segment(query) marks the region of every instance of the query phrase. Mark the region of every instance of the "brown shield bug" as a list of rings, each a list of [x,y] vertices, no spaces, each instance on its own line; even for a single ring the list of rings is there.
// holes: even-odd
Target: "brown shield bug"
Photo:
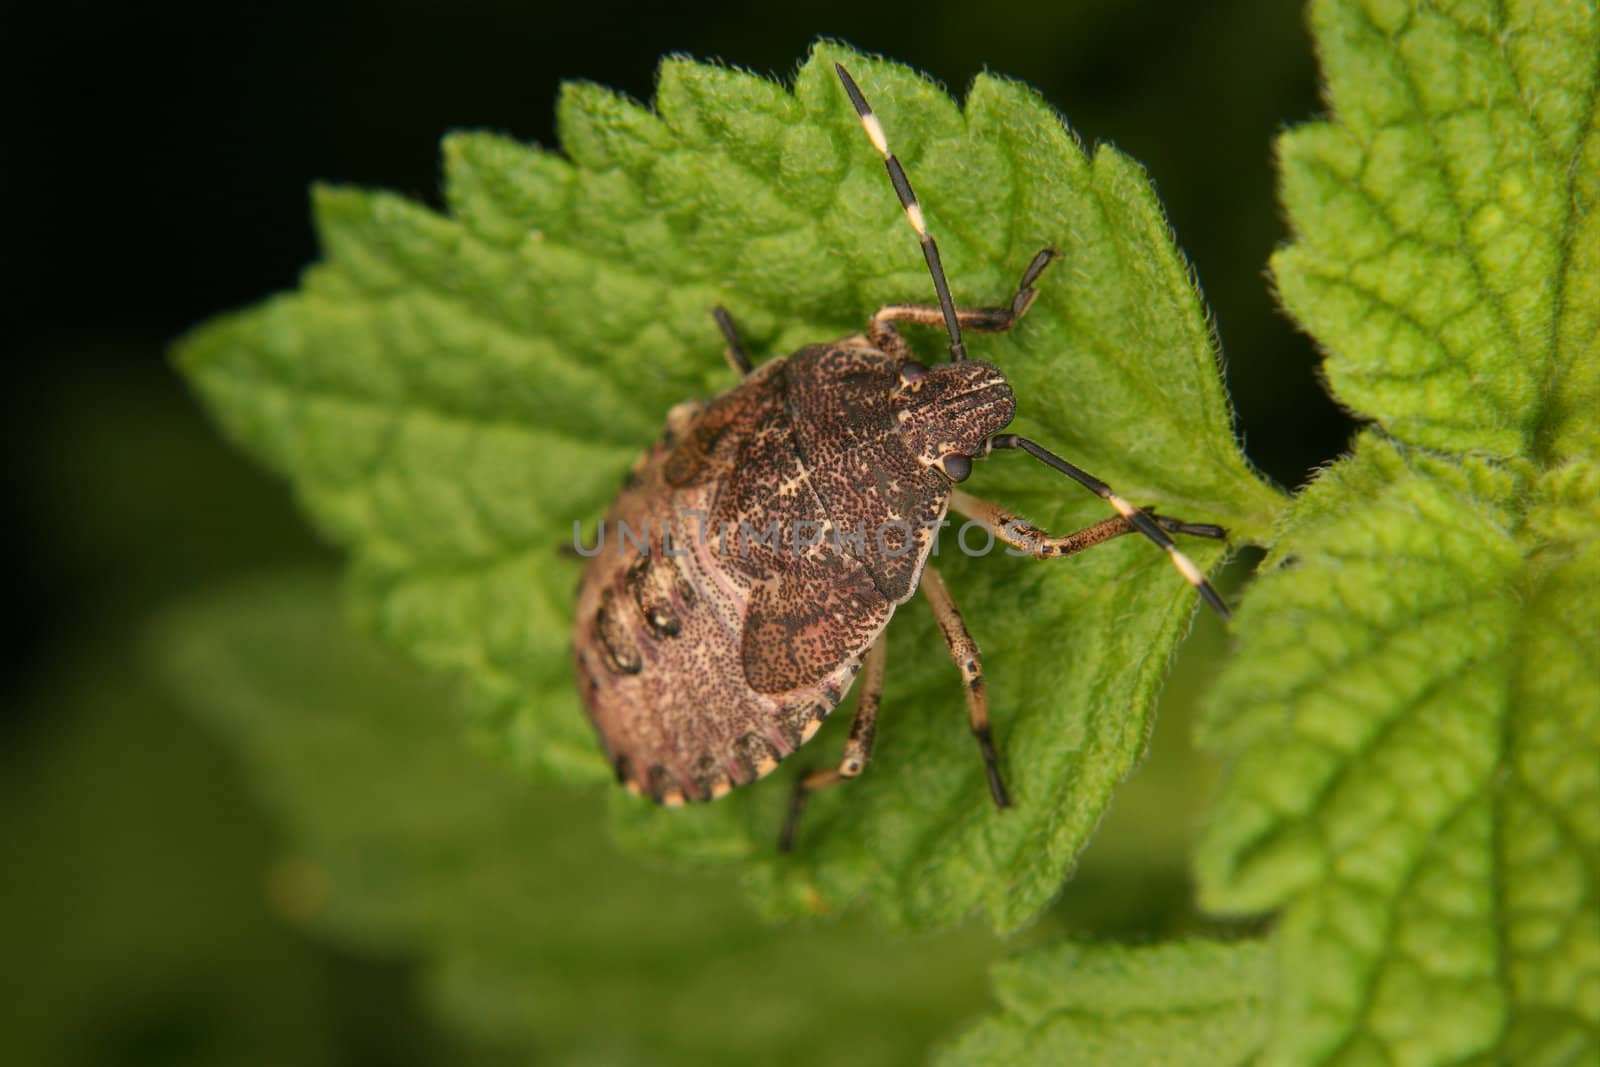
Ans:
[[[882,127],[847,70],[836,64],[837,74],[917,234],[934,284],[938,305],[892,304],[875,311],[865,333],[811,346],[753,369],[726,311],[714,309],[741,384],[708,402],[688,401],[670,411],[662,438],[636,462],[604,521],[578,591],[573,654],[583,702],[621,783],[666,805],[713,799],[765,775],[811,737],[860,672],[862,688],[841,763],[800,777],[780,843],[787,849],[808,793],[860,775],[870,758],[885,673],[884,631],[895,610],[922,588],[964,681],[969,718],[996,806],[1010,805],[991,738],[980,656],[941,577],[926,561],[948,509],[989,525],[999,540],[1043,560],[1065,556],[1135,530],[1165,550],[1187,582],[1225,619],[1229,610],[1195,564],[1179,551],[1168,533],[1223,538],[1220,527],[1180,522],[1133,507],[1100,480],[1027,439],[1003,431],[1015,413],[1013,393],[1000,369],[966,357],[961,330],[1009,331],[1036,297],[1034,284],[1056,253],[1044,249],[1029,263],[1008,308],[955,308],[933,238],[902,166],[889,149]],[[1105,500],[1118,514],[1076,533],[1055,537],[960,489],[976,460],[1010,448],[1025,451]],[[931,368],[917,362],[896,323],[943,324],[949,336],[950,361]]]

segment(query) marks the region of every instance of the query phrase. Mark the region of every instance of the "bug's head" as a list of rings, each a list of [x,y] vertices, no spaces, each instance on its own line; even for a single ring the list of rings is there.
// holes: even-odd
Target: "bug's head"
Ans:
[[[908,448],[926,465],[937,467],[955,482],[963,481],[971,471],[971,457],[981,454],[986,440],[1009,424],[1015,414],[1015,400],[1009,383],[996,367],[977,360],[943,363],[931,369],[912,361],[900,368],[900,385],[895,394],[899,431]]]

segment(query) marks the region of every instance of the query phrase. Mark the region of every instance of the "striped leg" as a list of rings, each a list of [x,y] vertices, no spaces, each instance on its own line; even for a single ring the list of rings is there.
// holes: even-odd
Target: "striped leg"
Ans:
[[[797,779],[792,795],[788,814],[779,841],[779,851],[787,852],[792,849],[799,818],[811,793],[858,777],[864,770],[871,757],[884,682],[887,642],[887,633],[880,636],[867,653],[855,712],[841,762],[837,767],[809,772]]]
[[[971,729],[980,749],[992,798],[998,808],[1009,808],[1010,801],[999,771],[997,756],[992,740],[986,692],[984,688],[981,659],[977,645],[966,628],[963,620],[942,578],[934,567],[926,567],[922,576],[921,589],[930,604],[953,661],[962,673]]]
[[[1231,620],[1231,611],[1194,562],[1178,549],[1162,526],[1172,520],[1159,520],[1114,493],[1107,484],[1030,440],[1014,434],[999,434],[986,441],[983,456],[996,449],[1020,449],[1061,473],[1066,475],[1109,503],[1126,523],[1162,548],[1182,575],[1224,620]],[[1219,539],[1226,537],[1226,532],[1219,527],[1197,524],[1179,523],[1175,531]],[[1104,540],[1116,534],[1106,534],[1098,539]]]
[[[1052,535],[994,504],[971,495],[960,489],[952,491],[951,508],[964,516],[981,522],[991,530],[997,539],[1038,559],[1053,559],[1073,554],[1121,535],[1136,532],[1132,523],[1120,514],[1089,527],[1064,536]],[[1156,514],[1148,509],[1141,510],[1166,532],[1215,539],[1225,539],[1227,533],[1217,525],[1189,523]]]

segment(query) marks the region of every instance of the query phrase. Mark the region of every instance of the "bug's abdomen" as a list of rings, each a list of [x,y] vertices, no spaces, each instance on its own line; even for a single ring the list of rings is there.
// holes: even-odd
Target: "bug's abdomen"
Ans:
[[[699,467],[752,458],[751,443],[763,441],[758,418],[739,418],[711,433],[704,430],[706,412],[719,417],[715,405],[702,411],[677,409],[666,437],[640,461],[603,523],[599,552],[589,561],[580,587],[574,633],[574,656],[583,701],[622,783],[666,802],[710,799],[767,773],[811,735],[842,697],[859,667],[861,655],[887,622],[893,607],[878,597],[848,630],[819,625],[822,615],[806,588],[791,596],[781,589],[795,560],[792,545],[743,544],[741,528],[764,533],[776,526],[780,538],[796,516],[816,521],[819,504],[796,484],[747,504],[727,526],[726,477],[703,477]],[[837,560],[807,566],[859,570],[857,563]],[[868,580],[862,597],[877,597]]]

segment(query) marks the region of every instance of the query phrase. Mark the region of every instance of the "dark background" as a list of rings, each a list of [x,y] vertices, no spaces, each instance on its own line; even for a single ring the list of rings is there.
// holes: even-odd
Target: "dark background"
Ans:
[[[1249,456],[1289,488],[1342,448],[1350,427],[1317,386],[1314,353],[1273,303],[1264,265],[1284,237],[1271,164],[1275,132],[1317,114],[1315,67],[1301,11],[1284,0],[1090,2],[701,5],[691,10],[627,4],[545,6],[486,0],[368,4],[331,0],[268,5],[167,5],[155,14],[125,6],[61,2],[7,27],[0,104],[8,115],[3,181],[7,455],[3,500],[9,580],[2,635],[6,677],[0,722],[6,834],[62,835],[62,854],[101,856],[102,842],[131,832],[115,818],[52,823],[63,805],[94,812],[105,766],[132,777],[151,806],[140,825],[200,836],[173,852],[192,859],[191,905],[248,928],[291,960],[282,981],[311,983],[330,1007],[316,1015],[340,1058],[409,1063],[439,1039],[394,1004],[409,1003],[403,968],[347,958],[277,930],[259,911],[250,875],[267,839],[209,739],[169,710],[73,771],[93,737],[115,736],[138,687],[81,695],[85,675],[115,679],[129,670],[128,634],[159,605],[236,575],[286,563],[329,560],[296,520],[288,494],[217,442],[164,359],[167,344],[199,320],[289,287],[315,255],[305,190],[317,178],[379,186],[438,203],[437,139],[452,127],[490,128],[551,147],[557,84],[587,78],[649,100],[658,57],[676,51],[787,77],[820,34],[924,68],[958,93],[985,67],[1031,82],[1066,115],[1084,140],[1113,142],[1147,167],[1215,313]],[[208,1011],[160,998],[94,1023],[85,1063],[191,1047],[191,1029],[215,1024]],[[190,827],[196,794],[232,816]],[[13,901],[0,930],[29,923]]]

